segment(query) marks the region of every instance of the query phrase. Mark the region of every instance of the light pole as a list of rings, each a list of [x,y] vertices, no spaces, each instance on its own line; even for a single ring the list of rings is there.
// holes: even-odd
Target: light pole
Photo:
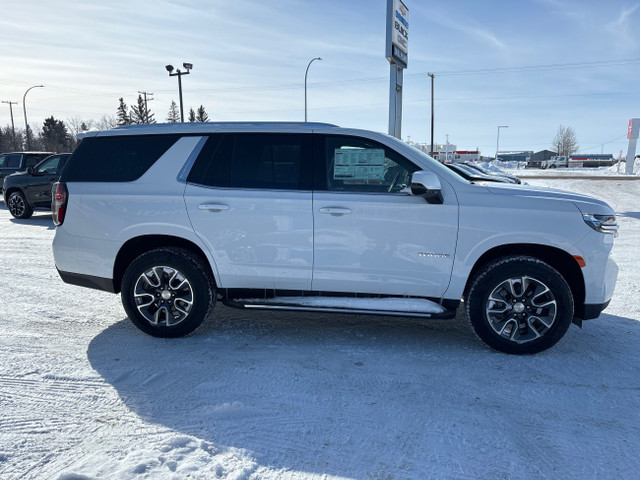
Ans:
[[[26,132],[27,146],[27,151],[30,150],[30,143],[29,130],[27,118],[26,108],[26,104],[25,102],[27,93],[32,89],[35,88],[41,88],[45,86],[43,85],[37,85],[31,87],[27,89],[23,96],[23,111],[24,115]]]
[[[169,72],[169,76],[178,76],[179,95],[180,105],[181,122],[184,122],[183,101],[182,97],[181,76],[189,74],[193,66],[191,63],[183,63],[183,67],[187,70],[183,72],[178,68],[175,73],[172,73],[175,68],[171,65],[166,65],[165,68]]]
[[[495,159],[497,162],[498,158],[499,144],[500,128],[508,128],[508,125],[501,125],[497,127],[497,135],[496,152]]]
[[[315,57],[317,58],[314,58],[309,62],[305,72],[304,91],[305,89],[305,122],[307,122],[307,78],[310,65],[316,60],[321,60],[323,59],[319,57]]]
[[[428,72],[428,76],[431,77],[431,133],[431,142],[429,155],[433,155],[434,151],[434,74]]]

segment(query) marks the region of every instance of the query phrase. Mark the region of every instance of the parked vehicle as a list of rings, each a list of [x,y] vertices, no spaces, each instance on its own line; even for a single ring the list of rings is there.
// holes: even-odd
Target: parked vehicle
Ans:
[[[64,282],[119,293],[128,316],[141,331],[157,337],[178,337],[192,333],[212,311],[216,300],[239,308],[387,314],[431,318],[452,318],[462,300],[474,332],[493,349],[511,353],[538,353],[561,340],[571,323],[597,317],[610,301],[618,271],[610,255],[617,227],[614,211],[604,202],[584,195],[503,183],[472,183],[406,143],[383,134],[316,123],[204,123],[129,126],[86,134],[53,187],[53,218],[57,226],[52,248],[57,268]]]
[[[521,184],[522,180],[516,176],[506,173],[502,171],[496,172],[482,167],[476,163],[466,162],[462,164],[486,175],[494,176],[500,178],[507,180],[505,183],[512,183]]]
[[[26,171],[28,167],[34,166],[45,158],[53,154],[55,152],[13,152],[0,154],[0,186],[2,186],[3,179],[8,175],[18,172]]]
[[[4,178],[3,194],[5,203],[13,217],[23,219],[31,217],[35,209],[51,209],[51,192],[53,183],[59,179],[60,173],[66,161],[72,154],[64,153],[49,156],[33,167],[28,167],[26,172],[13,173]]]
[[[469,181],[478,182],[490,182],[517,183],[509,178],[492,174],[488,174],[474,168],[465,164],[446,164],[447,167]]]
[[[549,169],[561,167],[568,167],[568,157],[561,155],[559,156],[554,156],[547,160],[543,160],[541,163],[541,168],[545,169],[549,168]]]

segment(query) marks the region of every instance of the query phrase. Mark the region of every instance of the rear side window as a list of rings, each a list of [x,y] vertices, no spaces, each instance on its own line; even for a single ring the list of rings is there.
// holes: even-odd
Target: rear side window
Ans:
[[[8,155],[8,157],[4,166],[8,168],[19,168],[20,166],[21,155],[17,154],[10,154],[12,155]]]
[[[212,136],[204,147],[191,172],[188,181],[207,186],[222,187],[273,189],[300,190],[311,190],[311,139],[310,135],[288,134],[248,134],[228,134]]]
[[[181,135],[148,135],[144,136],[113,136],[85,138],[77,148],[63,169],[61,181],[68,182],[126,182],[133,181],[139,178],[179,139]]]

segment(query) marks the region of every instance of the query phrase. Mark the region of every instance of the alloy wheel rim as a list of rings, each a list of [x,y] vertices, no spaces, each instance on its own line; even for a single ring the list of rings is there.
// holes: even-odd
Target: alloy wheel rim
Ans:
[[[498,284],[490,293],[486,306],[486,316],[492,329],[501,337],[517,344],[524,344],[535,340],[545,335],[553,325],[557,317],[558,305],[555,297],[547,285],[543,282],[535,278],[527,276],[520,276],[507,279]]]
[[[137,279],[134,288],[134,299],[137,310],[152,325],[162,327],[171,327],[177,325],[185,320],[192,310],[195,297],[193,289],[185,275],[175,268],[167,266],[154,266],[144,271]]]
[[[16,194],[11,196],[9,200],[9,207],[10,211],[13,215],[18,217],[23,215],[26,207],[23,198],[19,195]]]

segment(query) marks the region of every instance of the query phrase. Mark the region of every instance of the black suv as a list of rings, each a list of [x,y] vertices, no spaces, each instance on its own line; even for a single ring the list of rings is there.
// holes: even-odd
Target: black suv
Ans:
[[[41,161],[54,153],[55,152],[13,152],[0,154],[0,188],[2,185],[2,179],[8,175],[18,172],[26,171],[28,167],[33,167]]]
[[[30,218],[35,208],[51,208],[51,194],[52,184],[58,180],[61,171],[66,161],[72,154],[64,153],[49,156],[36,165],[28,167],[26,172],[13,173],[4,178],[4,200],[11,214],[16,218]]]

